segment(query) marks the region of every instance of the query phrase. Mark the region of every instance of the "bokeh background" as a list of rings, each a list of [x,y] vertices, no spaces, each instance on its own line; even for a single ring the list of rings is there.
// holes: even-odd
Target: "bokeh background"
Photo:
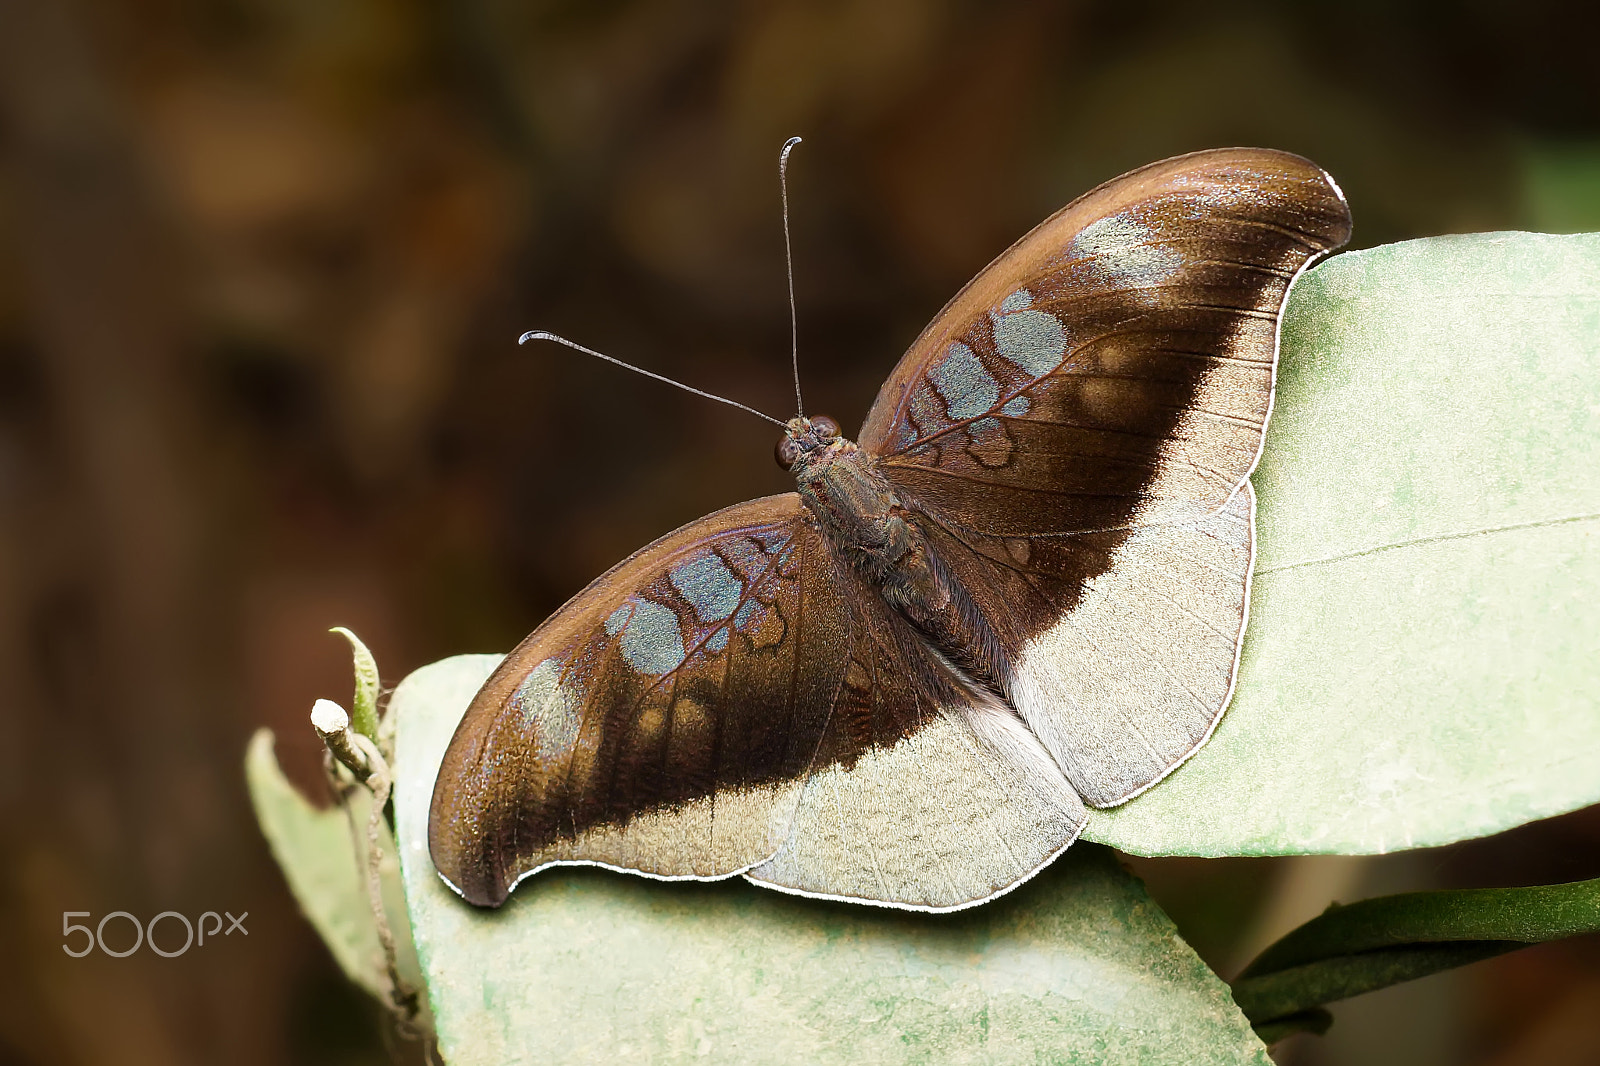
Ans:
[[[785,488],[768,425],[553,347],[518,350],[517,334],[539,326],[783,415],[790,403],[776,149],[790,133],[807,137],[790,167],[800,330],[808,405],[854,428],[898,353],[959,285],[1025,229],[1086,188],[1133,166],[1199,147],[1257,143],[1306,153],[1338,176],[1353,206],[1357,246],[1454,231],[1600,229],[1600,69],[1584,3],[979,3],[960,0],[836,0],[827,3],[632,0],[0,0],[0,1064],[388,1062],[393,1038],[302,923],[250,817],[240,769],[246,737],[262,723],[277,729],[279,755],[304,788],[322,788],[307,711],[315,696],[348,697],[350,660],[329,625],[351,625],[372,645],[388,681],[453,652],[505,650],[571,593],[636,547],[707,510]],[[1530,950],[1341,1006],[1329,1038],[1296,1037],[1275,1052],[1295,1064],[1600,1062],[1600,947],[1593,938]],[[1337,899],[1417,887],[1531,883],[1600,875],[1600,819],[1593,810],[1455,848],[1374,859],[1136,862],[1191,941],[1226,975],[1268,939]],[[60,913],[248,911],[248,930],[176,959],[63,955]]]

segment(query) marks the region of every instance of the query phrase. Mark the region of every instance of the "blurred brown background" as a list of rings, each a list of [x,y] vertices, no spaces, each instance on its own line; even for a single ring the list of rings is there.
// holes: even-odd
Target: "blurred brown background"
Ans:
[[[555,348],[517,349],[521,330],[545,328],[783,415],[790,407],[775,151],[788,134],[805,135],[790,172],[807,405],[854,427],[900,350],[957,287],[1023,230],[1091,185],[1144,162],[1199,147],[1259,143],[1309,154],[1340,178],[1354,208],[1357,246],[1444,232],[1503,228],[1600,229],[1600,73],[1582,3],[1121,4],[858,0],[823,3],[699,3],[681,0],[0,0],[0,966],[0,1064],[386,1062],[383,1029],[300,920],[249,814],[240,767],[246,737],[268,723],[296,780],[319,787],[310,701],[349,694],[349,656],[327,626],[350,624],[373,646],[388,681],[453,652],[505,650],[581,584],[653,537],[723,504],[785,488],[768,425]],[[1283,1044],[1279,1058],[1300,1063],[1591,1063],[1600,1061],[1600,951],[1592,940],[1536,949],[1339,1007],[1332,1035]],[[1531,883],[1600,875],[1600,823],[1591,811],[1458,848],[1381,859],[1137,863],[1188,936],[1222,970],[1330,900],[1430,885]],[[249,937],[219,939],[180,958],[64,956],[60,912],[249,911]]]

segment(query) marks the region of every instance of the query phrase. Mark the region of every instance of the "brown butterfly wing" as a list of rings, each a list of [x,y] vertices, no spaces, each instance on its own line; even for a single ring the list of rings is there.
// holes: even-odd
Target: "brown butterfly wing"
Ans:
[[[1083,823],[1083,807],[1045,751],[1009,710],[978,698],[834,555],[793,493],[738,506],[693,523],[636,554],[580,593],[508,656],[470,705],[443,759],[430,811],[430,847],[437,869],[469,902],[499,906],[519,879],[552,863],[596,863],[667,878],[719,879],[763,863],[751,878],[788,890],[940,910],[987,898],[1025,877],[1072,840]]]
[[[1279,313],[1290,282],[1311,259],[1345,242],[1350,228],[1348,209],[1338,188],[1323,171],[1300,157],[1269,150],[1227,149],[1180,157],[1133,171],[1079,198],[1025,236],[962,290],[915,342],[885,383],[863,427],[860,444],[880,456],[883,474],[939,521],[993,536],[1052,535],[1199,518],[1222,506],[1255,465],[1271,403]]]
[[[1120,803],[1165,775],[1208,738],[1231,694],[1246,612],[1254,532],[1247,478],[1257,459],[1272,401],[1279,317],[1291,281],[1312,259],[1346,241],[1351,223],[1341,192],[1327,175],[1305,159],[1272,150],[1232,149],[1199,153],[1144,167],[1086,194],[1027,235],[960,292],[913,345],[884,386],[862,432],[862,445],[880,456],[879,468],[914,508],[948,566],[999,640],[1007,696],[1086,802],[1100,807]]]
[[[594,862],[666,877],[711,878],[733,874],[771,856],[790,831],[794,809],[844,677],[851,623],[830,552],[793,493],[735,506],[690,524],[633,555],[573,598],[508,656],[471,703],[443,759],[430,811],[430,849],[439,872],[471,902],[498,906],[518,879],[551,863]]]

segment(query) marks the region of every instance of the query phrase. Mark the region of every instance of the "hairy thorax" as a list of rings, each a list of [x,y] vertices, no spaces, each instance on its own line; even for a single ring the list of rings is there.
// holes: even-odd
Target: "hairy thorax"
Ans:
[[[873,456],[842,436],[799,457],[792,468],[802,500],[817,519],[831,544],[858,574],[881,591],[885,600],[972,680],[1003,698],[1006,686],[995,639],[968,596],[950,576],[934,545],[913,511],[905,507],[893,486],[882,475]]]

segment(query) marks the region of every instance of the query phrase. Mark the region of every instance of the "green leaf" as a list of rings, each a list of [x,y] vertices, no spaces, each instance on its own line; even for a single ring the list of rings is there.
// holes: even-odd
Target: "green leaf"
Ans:
[[[1093,814],[1086,836],[1141,855],[1247,855],[1384,852],[1481,836],[1600,800],[1600,401],[1600,235],[1481,234],[1415,241],[1335,256],[1296,284],[1286,313],[1278,396],[1256,484],[1260,536],[1250,624],[1234,700],[1209,744],[1167,781],[1121,808]]]
[[[355,683],[351,714],[351,724],[354,729],[374,741],[378,741],[378,725],[377,702],[381,686],[380,677],[375,659],[363,642],[349,629],[341,626],[332,628],[330,632],[342,635],[349,642],[352,651]]]
[[[317,809],[289,783],[276,760],[272,730],[261,728],[252,736],[245,759],[246,779],[257,820],[300,908],[322,939],[347,977],[387,1006],[389,1002],[386,969],[366,886],[365,839],[372,794],[360,786],[352,789],[349,813],[339,808]],[[413,987],[421,987],[421,972],[410,936],[399,866],[392,837],[385,826],[379,833],[384,854],[380,873],[386,910],[396,941],[399,973]],[[425,1029],[429,1021],[425,1015],[417,1024]]]
[[[1426,942],[1479,941],[1498,940],[1532,944],[1600,931],[1600,879],[1562,884],[1506,888],[1415,892],[1375,898],[1333,907],[1270,945],[1241,973],[1242,978],[1256,977],[1338,956]]]
[[[1280,939],[1260,954],[1233,984],[1235,998],[1251,1020],[1264,1021],[1298,1013],[1323,1004],[1482,959],[1530,944],[1600,931],[1600,879],[1560,885],[1406,893],[1334,907]]]
[[[1234,998],[1250,1018],[1259,1022],[1257,1030],[1265,1040],[1278,1025],[1291,1020],[1317,1016],[1313,1005],[1330,1003],[1482,960],[1526,945],[1489,941],[1466,941],[1380,950],[1325,959],[1313,964],[1235,982]]]
[[[431,992],[441,1053],[454,1066],[513,1062],[697,1061],[749,1064],[798,1062],[947,1063],[1000,1061],[1253,1063],[1269,1066],[1265,1052],[1222,984],[1178,937],[1171,923],[1105,849],[1077,846],[1028,885],[989,905],[951,915],[920,915],[801,899],[755,888],[743,882],[663,884],[601,870],[550,870],[526,882],[498,912],[475,909],[452,894],[435,874],[426,848],[428,808],[441,754],[469,700],[498,659],[465,655],[426,667],[407,678],[392,696],[389,714],[397,716],[396,820],[412,926]]]

